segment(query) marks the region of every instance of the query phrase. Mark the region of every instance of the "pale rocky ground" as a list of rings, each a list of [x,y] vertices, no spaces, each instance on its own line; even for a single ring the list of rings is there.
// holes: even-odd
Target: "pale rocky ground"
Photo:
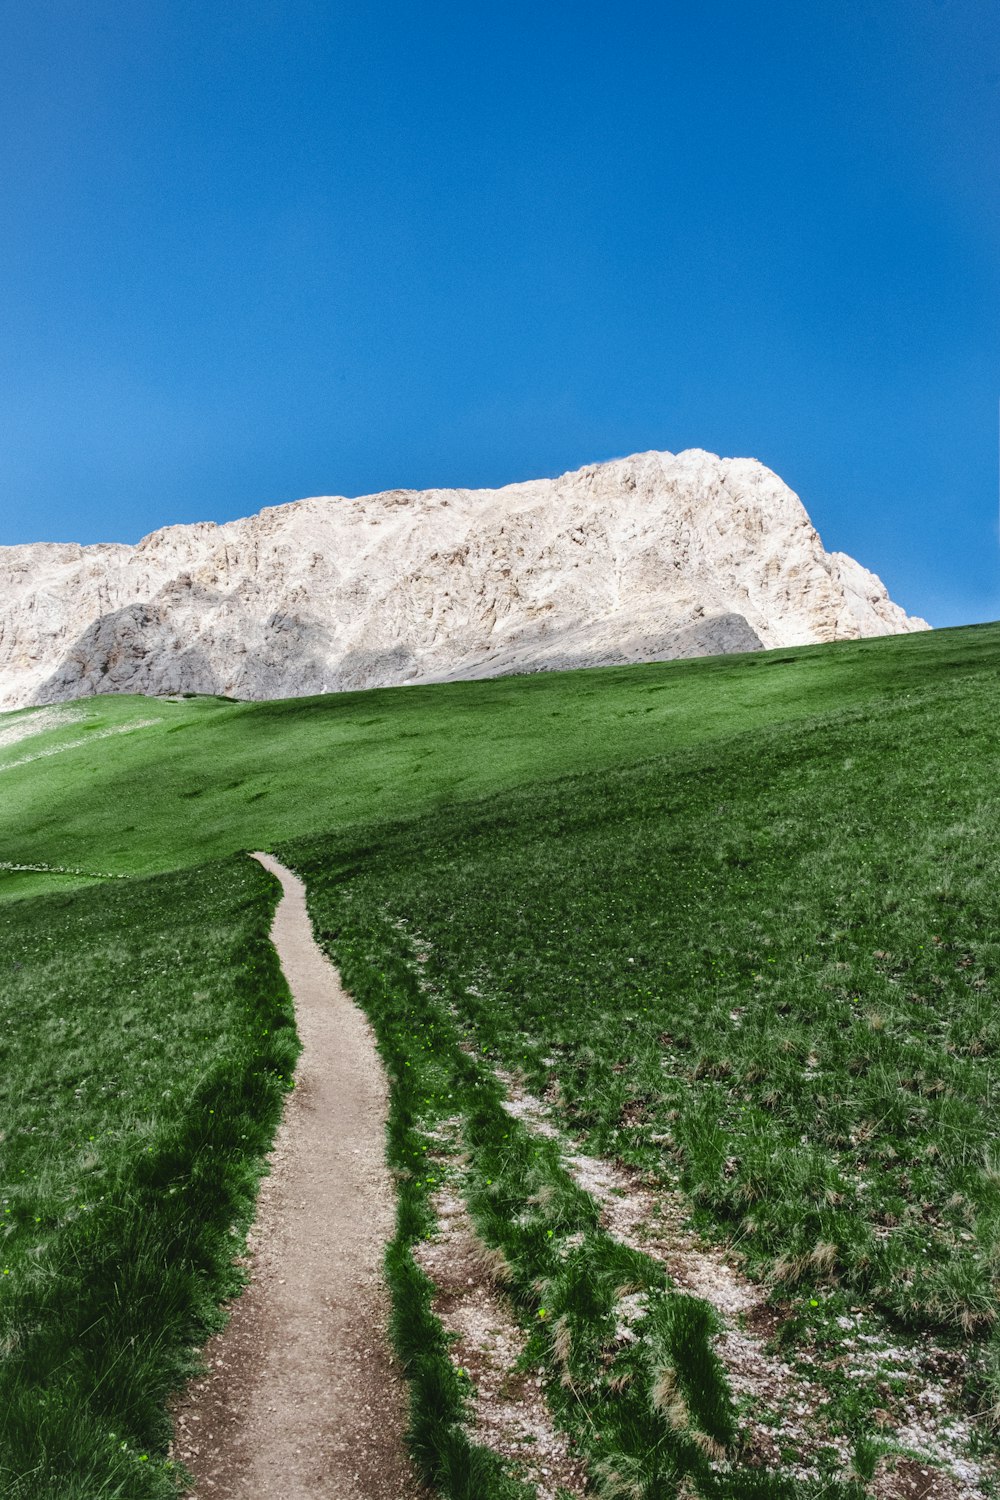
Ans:
[[[56,702],[102,692],[165,694],[188,691],[267,699],[355,688],[759,649],[899,633],[929,628],[893,603],[879,579],[845,554],[826,552],[797,495],[755,459],[727,459],[691,449],[678,455],[651,452],[497,490],[392,491],[362,498],[308,498],[226,524],[202,523],[157,530],[134,546],[50,544],[0,547],[0,709]]]

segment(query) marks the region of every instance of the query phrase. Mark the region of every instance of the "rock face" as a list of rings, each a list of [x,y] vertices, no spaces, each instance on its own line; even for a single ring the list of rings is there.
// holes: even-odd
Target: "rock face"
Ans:
[[[269,509],[244,520],[164,528],[132,546],[42,544],[0,548],[0,709],[42,704],[103,692],[173,693],[189,691],[264,699],[373,686],[718,653],[929,629],[893,604],[880,580],[844,554],[826,553],[799,499],[770,471],[754,460],[721,458],[692,449],[678,455],[652,452],[498,490],[393,491],[359,498],[313,498]]]

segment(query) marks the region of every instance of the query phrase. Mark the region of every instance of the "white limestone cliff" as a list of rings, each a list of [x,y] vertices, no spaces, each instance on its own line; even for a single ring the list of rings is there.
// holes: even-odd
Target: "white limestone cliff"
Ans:
[[[690,450],[677,455],[651,452],[497,490],[392,491],[356,499],[312,497],[229,523],[167,527],[130,546],[38,544],[0,548],[0,710],[105,692],[218,692],[242,698],[282,697],[361,687],[738,651],[929,629],[892,602],[880,580],[843,553],[826,553],[798,497],[761,463]]]

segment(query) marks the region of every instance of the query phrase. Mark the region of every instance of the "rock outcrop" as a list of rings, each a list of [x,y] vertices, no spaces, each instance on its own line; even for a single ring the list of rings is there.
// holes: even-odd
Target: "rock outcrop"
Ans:
[[[353,688],[717,653],[928,629],[892,602],[880,580],[844,554],[826,553],[799,499],[761,463],[692,450],[676,455],[653,452],[495,490],[394,491],[358,498],[314,498],[268,509],[241,521],[165,527],[132,546],[38,544],[0,548],[0,708],[49,703],[101,692],[206,692],[249,698],[292,696]]]

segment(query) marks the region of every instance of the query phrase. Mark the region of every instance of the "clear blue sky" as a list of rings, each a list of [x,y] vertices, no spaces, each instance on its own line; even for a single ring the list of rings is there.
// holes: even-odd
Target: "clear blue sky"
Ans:
[[[642,449],[695,447],[763,459],[800,493],[827,546],[848,551],[881,574],[902,604],[942,625],[999,616],[997,470],[1000,333],[1000,9],[995,0],[826,0],[474,3],[301,0],[6,0],[0,17],[0,540],[132,540],[166,522],[228,518],[311,493],[361,493],[392,486],[496,485]]]

